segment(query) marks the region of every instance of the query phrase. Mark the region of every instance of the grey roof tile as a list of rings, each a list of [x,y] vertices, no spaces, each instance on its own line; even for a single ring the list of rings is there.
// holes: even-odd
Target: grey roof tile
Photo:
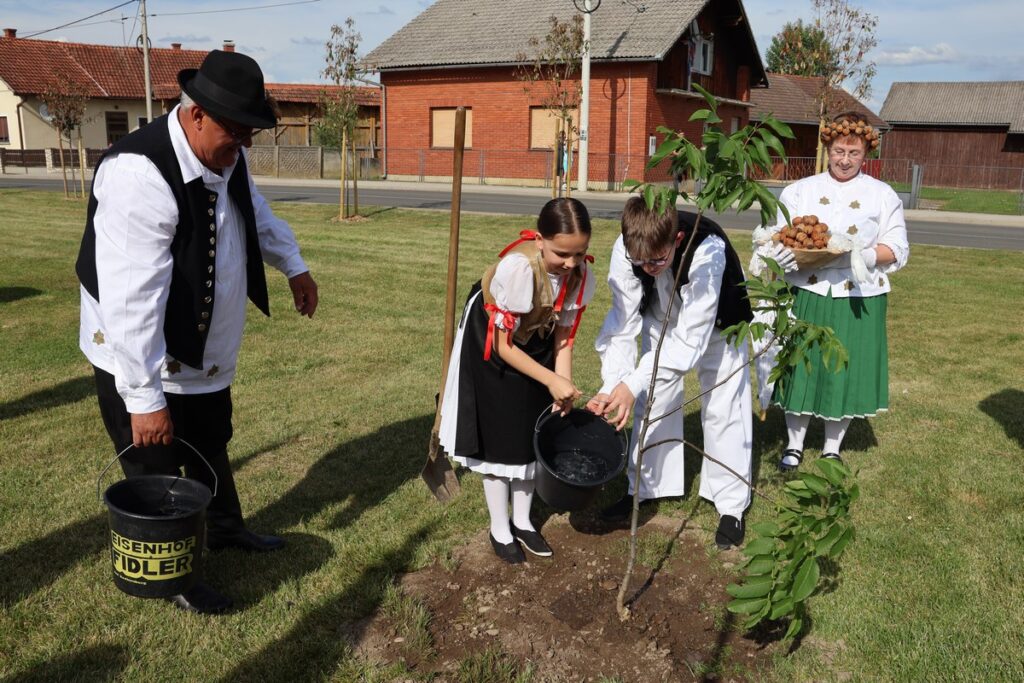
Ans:
[[[897,82],[892,84],[881,111],[881,117],[893,124],[1008,125],[1010,133],[1024,133],[1024,81],[1004,81],[1000,82]]]

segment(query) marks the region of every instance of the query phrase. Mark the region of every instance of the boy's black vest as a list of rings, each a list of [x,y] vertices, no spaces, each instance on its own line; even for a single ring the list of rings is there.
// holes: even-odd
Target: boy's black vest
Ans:
[[[168,355],[194,368],[201,369],[205,346],[215,306],[216,258],[216,194],[205,187],[201,177],[185,184],[168,129],[168,115],[164,115],[117,142],[106,152],[97,166],[109,155],[128,153],[144,155],[154,163],[173,193],[178,207],[178,224],[170,248],[173,267],[164,325],[164,334]],[[241,215],[245,232],[247,297],[265,314],[269,315],[267,288],[244,156],[240,154],[226,190]],[[99,301],[94,217],[99,203],[92,193],[88,205],[86,226],[75,269],[81,283],[93,298]]]
[[[702,217],[697,233],[689,250],[677,249],[670,273],[674,276],[681,266],[684,270],[680,280],[680,290],[689,280],[688,275],[696,248],[709,236],[715,235],[721,238],[725,244],[726,265],[723,276],[717,310],[715,326],[722,330],[742,321],[751,322],[753,315],[746,288],[743,284],[745,279],[740,261],[728,238],[720,226],[706,217]],[[651,301],[655,278],[646,273],[641,267],[633,266],[632,271],[641,282],[643,290],[640,306],[641,314],[645,313]],[[696,216],[692,214],[680,212],[678,216],[681,230],[684,234],[682,244],[686,245],[692,233]]]

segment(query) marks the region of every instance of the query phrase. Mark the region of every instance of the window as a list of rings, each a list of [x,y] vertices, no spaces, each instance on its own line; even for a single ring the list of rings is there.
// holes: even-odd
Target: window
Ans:
[[[453,148],[454,144],[456,107],[449,108],[437,108],[431,109],[431,148]],[[465,148],[472,148],[472,109],[466,108]]]
[[[146,125],[148,121],[147,117],[143,116],[139,116],[137,119],[137,128],[141,128]]]
[[[107,145],[113,144],[129,134],[128,125],[128,116],[127,112],[115,111],[106,111],[105,116],[107,139]]]
[[[741,117],[732,117],[730,125],[730,133],[736,133],[740,129],[741,125]]]
[[[8,143],[10,142],[7,116],[0,116],[0,144]]]
[[[701,33],[695,20],[691,25],[692,46],[691,57],[691,71],[695,73],[706,75],[711,75],[713,68],[713,42],[714,36],[710,33],[705,35]]]
[[[542,107],[530,107],[530,138],[529,145],[530,149],[552,149],[554,144],[556,127],[560,113],[558,109]],[[578,130],[579,124],[578,110],[574,108],[569,111],[573,128]],[[561,127],[564,133],[564,121]]]

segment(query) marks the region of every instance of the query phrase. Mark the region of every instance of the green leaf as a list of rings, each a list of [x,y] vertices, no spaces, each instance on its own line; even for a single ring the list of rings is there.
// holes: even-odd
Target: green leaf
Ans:
[[[691,122],[696,121],[704,121],[713,116],[713,112],[708,109],[699,109],[692,113],[688,120]]]
[[[801,478],[796,480],[789,481],[786,483],[786,487],[792,490],[806,490],[808,487],[806,483]]]
[[[804,559],[795,576],[792,594],[794,601],[799,602],[804,600],[813,593],[817,585],[820,574],[820,570],[816,558],[811,556]]]
[[[767,616],[770,608],[770,603],[766,601],[763,607],[750,617],[744,624],[744,628],[748,630],[753,628]]]
[[[743,554],[752,557],[760,555],[770,554],[775,550],[776,546],[775,540],[771,538],[758,538],[748,543],[743,549]]]
[[[837,541],[831,546],[829,553],[829,557],[834,559],[839,557],[841,555],[845,548],[854,537],[854,529],[852,526],[847,528]]]
[[[704,97],[712,111],[717,111],[717,102],[714,96],[708,91],[698,84],[694,83],[691,87],[698,92]]]
[[[777,154],[782,158],[786,157],[783,145],[778,138],[765,128],[763,128],[758,129],[758,134],[764,141],[767,147],[778,153]]]
[[[772,128],[775,133],[781,137],[788,139],[792,139],[795,137],[793,131],[788,125],[770,115],[763,120],[764,124]]]
[[[785,640],[789,640],[799,635],[803,628],[803,619],[799,617],[794,617],[791,622],[783,638]]]
[[[769,619],[778,619],[793,612],[795,604],[791,596],[786,595],[772,605],[769,615]]]
[[[731,584],[726,587],[726,591],[734,598],[743,599],[758,598],[766,596],[770,592],[773,582],[772,577],[769,575],[748,579],[741,584]]]
[[[643,195],[646,206],[649,211],[653,211],[655,207],[655,190],[653,185],[649,184],[643,189]]]
[[[806,484],[809,489],[820,495],[827,495],[829,488],[829,482],[825,479],[816,475],[808,473],[800,473],[799,475],[801,480]]]
[[[625,179],[622,184],[623,189],[630,191],[635,188],[641,185],[642,181],[637,180],[633,179]]]
[[[775,560],[773,556],[769,555],[761,555],[750,558],[745,565],[746,574],[750,577],[767,574],[771,573],[775,566]]]
[[[775,522],[770,520],[751,525],[750,529],[761,536],[773,538],[778,536],[780,532],[780,526]]]
[[[815,556],[819,557],[827,554],[830,549],[842,534],[844,530],[843,524],[838,523],[834,523],[826,534],[815,543]]]
[[[768,602],[767,598],[762,598],[740,599],[736,599],[727,604],[728,611],[739,614],[752,614],[762,609]]]

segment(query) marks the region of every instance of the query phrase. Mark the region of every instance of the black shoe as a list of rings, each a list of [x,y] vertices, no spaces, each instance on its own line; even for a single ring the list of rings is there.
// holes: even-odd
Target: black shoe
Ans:
[[[208,533],[207,546],[211,551],[227,548],[236,548],[253,552],[264,552],[275,551],[285,546],[285,540],[279,536],[258,534],[243,528],[243,529],[227,534]]]
[[[778,467],[780,472],[786,473],[797,470],[802,459],[803,454],[802,450],[794,449],[786,449],[780,459]],[[788,457],[796,458],[796,464],[787,464],[784,460]]]
[[[719,550],[726,550],[734,546],[738,547],[742,545],[745,534],[745,525],[742,517],[738,518],[730,515],[722,515],[716,532],[715,541]]]
[[[198,582],[194,587],[181,594],[167,598],[177,608],[194,613],[205,614],[221,614],[231,609],[233,605],[232,599],[216,591],[204,583]]]
[[[820,458],[833,460],[843,465],[843,461],[838,453],[824,453]]]
[[[526,558],[520,545],[514,540],[512,542],[505,544],[498,543],[493,536],[489,534],[490,541],[496,555],[505,562],[511,564],[517,564],[525,562]]]
[[[540,557],[549,557],[553,555],[553,551],[539,532],[534,530],[522,530],[511,524],[511,530],[513,535],[522,545],[529,552]]]
[[[602,509],[599,513],[599,517],[606,522],[618,523],[625,522],[632,515],[633,496],[627,494],[614,503]],[[640,506],[643,507],[654,499],[648,500],[640,500]]]

